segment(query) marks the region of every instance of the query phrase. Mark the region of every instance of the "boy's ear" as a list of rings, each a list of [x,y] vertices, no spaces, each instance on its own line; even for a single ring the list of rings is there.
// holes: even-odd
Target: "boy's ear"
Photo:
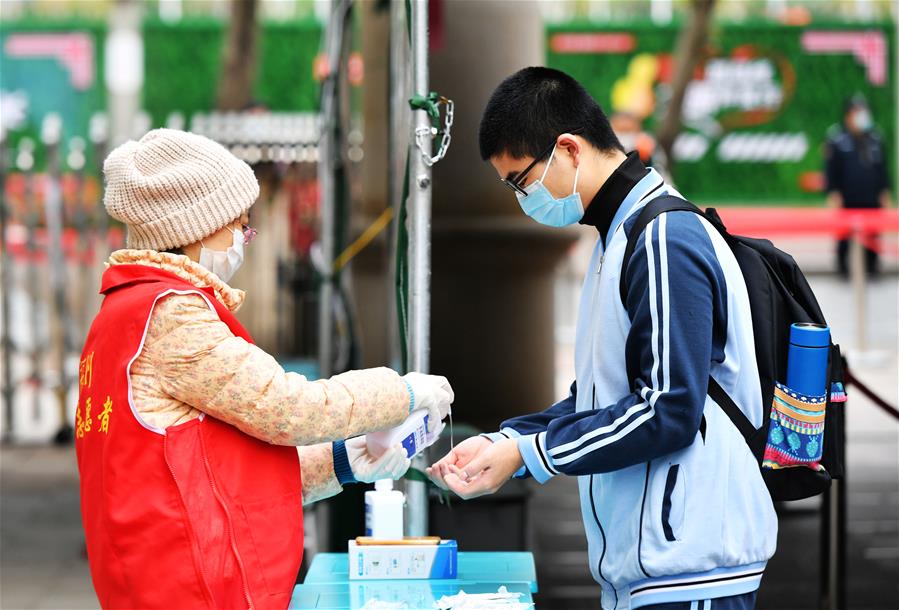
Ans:
[[[580,155],[583,151],[583,147],[577,137],[570,133],[566,133],[560,135],[557,139],[557,155],[561,153],[572,158],[574,166],[577,167],[580,160]]]

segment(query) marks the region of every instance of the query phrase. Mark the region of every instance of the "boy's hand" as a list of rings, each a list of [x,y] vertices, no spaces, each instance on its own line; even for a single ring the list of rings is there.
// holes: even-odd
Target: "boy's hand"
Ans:
[[[494,493],[512,477],[523,465],[523,460],[519,451],[517,441],[513,439],[503,439],[480,451],[478,455],[462,468],[452,464],[448,466],[450,472],[444,476],[444,482],[451,490],[464,499],[469,499],[488,494]]]
[[[450,472],[449,466],[463,468],[483,451],[494,444],[488,438],[481,436],[473,436],[458,444],[445,456],[426,469],[429,478],[439,487],[444,490],[448,489],[444,477]]]

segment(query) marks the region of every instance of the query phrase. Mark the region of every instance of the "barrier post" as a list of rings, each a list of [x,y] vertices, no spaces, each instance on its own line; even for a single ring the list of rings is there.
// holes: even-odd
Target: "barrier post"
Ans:
[[[854,298],[856,318],[856,348],[859,352],[863,352],[867,349],[866,330],[866,272],[864,262],[864,256],[862,240],[863,236],[861,227],[856,224],[852,230],[850,241],[850,275]]]
[[[844,469],[843,478],[832,481],[830,489],[822,496],[822,505],[820,531],[820,609],[825,610],[844,610],[846,606],[846,524],[847,489],[846,469]],[[843,403],[840,408],[845,408],[847,403]]]

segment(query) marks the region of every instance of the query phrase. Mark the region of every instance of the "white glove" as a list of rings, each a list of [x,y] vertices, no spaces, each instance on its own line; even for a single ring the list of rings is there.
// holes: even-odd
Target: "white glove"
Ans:
[[[413,409],[425,408],[429,411],[428,426],[429,433],[434,433],[438,428],[440,424],[450,411],[450,406],[454,400],[454,393],[451,386],[446,377],[413,372],[406,374],[403,378],[410,386],[413,396]]]
[[[345,447],[350,467],[356,480],[365,483],[370,483],[380,479],[390,478],[395,480],[400,478],[406,473],[412,461],[406,457],[406,451],[400,444],[388,449],[378,458],[372,457],[367,448],[365,436],[360,436],[345,440]]]

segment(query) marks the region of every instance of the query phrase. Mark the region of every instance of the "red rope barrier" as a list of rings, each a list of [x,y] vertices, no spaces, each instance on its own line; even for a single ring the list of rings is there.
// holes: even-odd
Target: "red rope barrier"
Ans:
[[[733,207],[722,207],[717,209],[725,225],[731,233],[761,238],[809,236],[831,236],[836,239],[858,238],[865,248],[899,259],[899,246],[892,244],[886,249],[880,235],[888,233],[899,233],[899,210],[878,208],[868,209],[793,208]]]
[[[886,412],[894,418],[899,420],[899,410],[889,404],[884,400],[863,384],[847,369],[845,372],[845,380],[847,385],[852,385],[876,405]]]
[[[774,235],[831,235],[838,238],[843,238],[858,232],[874,235],[886,233],[899,233],[899,209],[847,209],[780,207],[775,208],[755,207],[720,207],[716,208],[729,231],[736,234],[760,237],[766,237]]]

